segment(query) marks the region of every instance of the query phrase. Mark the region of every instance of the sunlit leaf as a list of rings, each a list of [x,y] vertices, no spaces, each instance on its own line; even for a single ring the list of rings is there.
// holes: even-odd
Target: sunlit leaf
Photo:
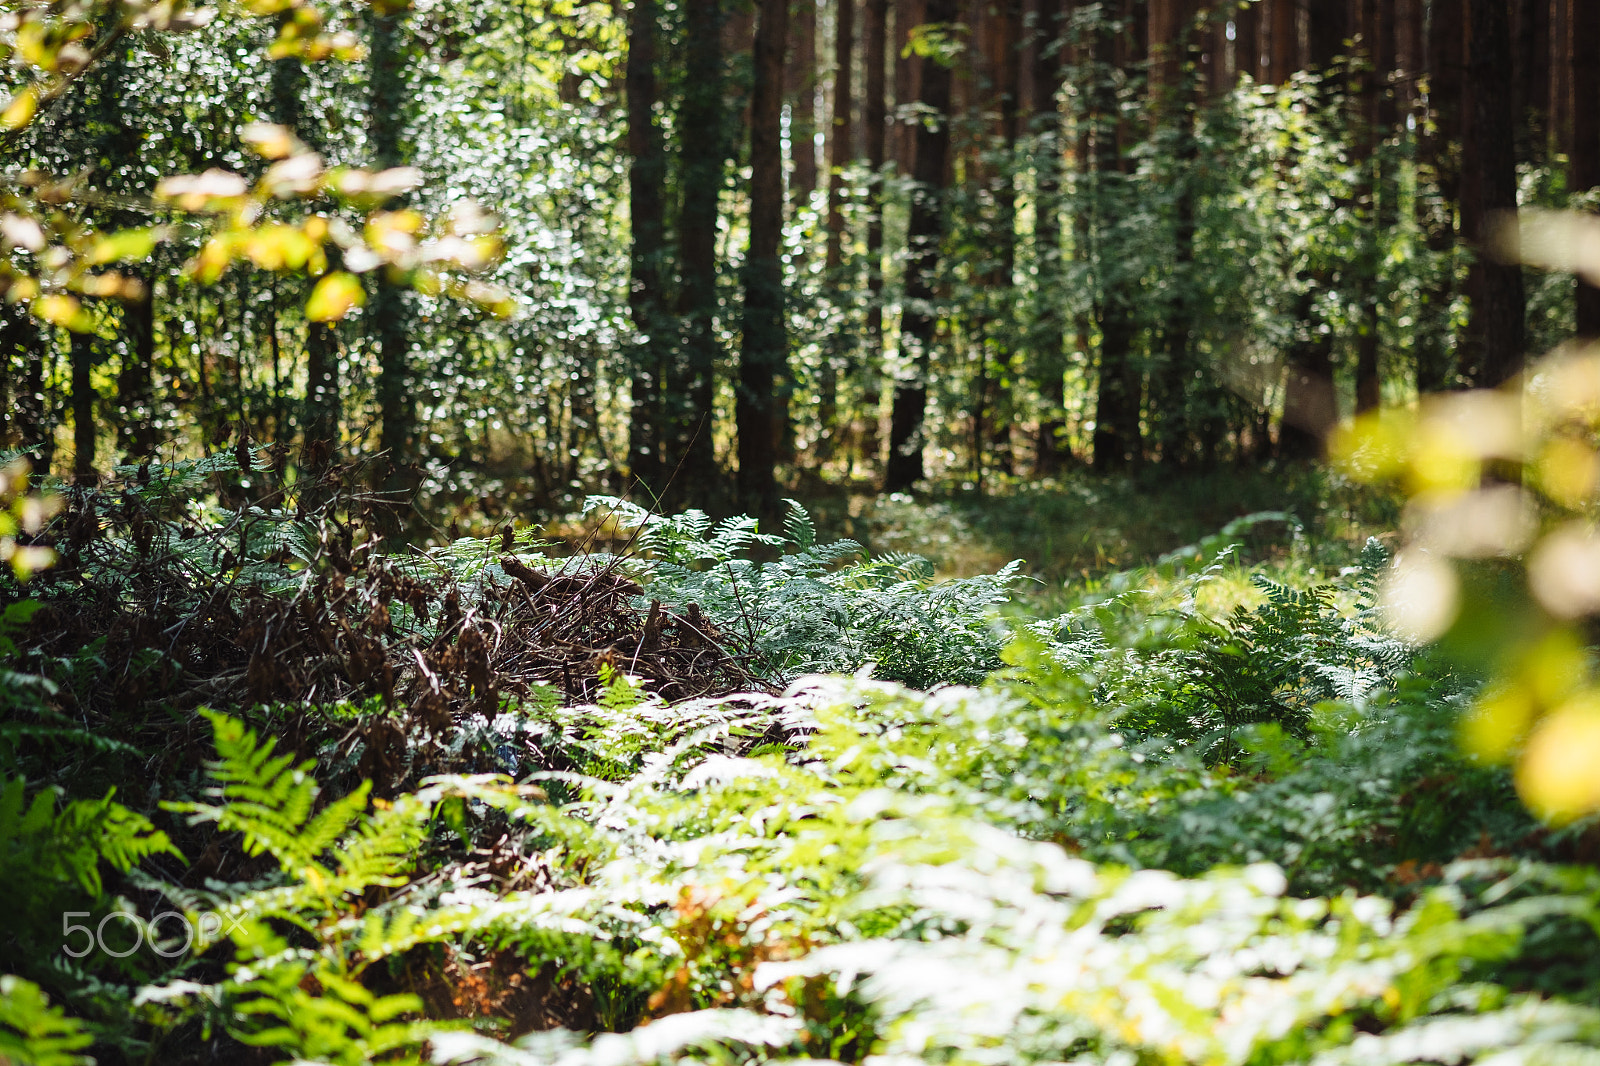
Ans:
[[[0,126],[13,130],[21,128],[29,123],[37,110],[38,97],[36,87],[29,85],[13,96],[0,116]]]
[[[335,321],[343,318],[354,308],[363,305],[365,298],[364,290],[359,279],[351,273],[340,271],[325,276],[318,282],[306,304],[306,315],[311,321],[324,322]]]

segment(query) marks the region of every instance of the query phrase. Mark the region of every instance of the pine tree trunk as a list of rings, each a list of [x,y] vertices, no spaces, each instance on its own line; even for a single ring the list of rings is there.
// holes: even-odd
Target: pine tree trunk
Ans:
[[[793,15],[792,42],[786,67],[786,88],[790,109],[790,140],[793,165],[792,194],[798,207],[808,207],[818,181],[815,144],[817,63],[816,58],[816,0],[795,0]]]
[[[839,375],[848,360],[854,329],[848,318],[854,286],[845,273],[844,247],[847,237],[844,207],[847,188],[846,173],[853,160],[853,65],[856,0],[835,0],[832,112],[827,134],[828,170],[825,253],[825,277],[833,312],[840,317],[826,338],[818,383],[818,434],[815,458],[819,465],[831,459],[837,447],[839,435],[838,394]]]
[[[1135,317],[1136,279],[1129,276],[1113,241],[1106,239],[1125,213],[1125,187],[1136,163],[1124,143],[1128,134],[1116,87],[1105,66],[1107,62],[1122,69],[1131,69],[1145,58],[1139,53],[1148,35],[1137,19],[1145,10],[1136,0],[1125,0],[1121,13],[1133,29],[1119,34],[1104,22],[1097,28],[1090,108],[1094,123],[1096,242],[1099,247],[1094,267],[1100,278],[1099,330],[1101,336],[1092,463],[1099,470],[1118,470],[1141,465],[1144,451],[1140,418],[1144,377],[1134,359],[1138,329]]]
[[[662,489],[662,392],[667,359],[669,325],[662,304],[661,270],[664,251],[664,205],[665,159],[663,134],[654,114],[657,98],[656,63],[657,0],[634,0],[630,16],[625,81],[628,119],[629,205],[631,236],[629,312],[639,339],[633,347],[629,449],[629,467],[633,477],[657,495]]]
[[[1061,178],[1063,128],[1056,98],[1063,87],[1065,70],[1064,7],[1062,0],[1038,0],[1038,44],[1034,51],[1034,135],[1037,141],[1034,238],[1038,296],[1033,333],[1034,366],[1033,374],[1043,407],[1035,449],[1035,473],[1047,477],[1059,470],[1065,453],[1061,442],[1065,427],[1065,324],[1057,305],[1063,274]]]
[[[883,264],[883,183],[887,152],[886,67],[888,0],[865,0],[863,33],[865,94],[862,110],[865,152],[871,175],[867,192],[867,221],[866,244],[868,298],[866,348],[861,368],[862,422],[860,453],[870,470],[876,470],[881,462],[879,418],[884,327],[883,304],[884,273]]]
[[[1575,193],[1600,188],[1600,5],[1589,0],[1579,0],[1571,10],[1572,54],[1572,82],[1575,105],[1573,109],[1573,142],[1570,160],[1571,186]],[[1580,279],[1577,284],[1577,335],[1586,338],[1600,338],[1600,289]]]
[[[1428,249],[1441,263],[1423,294],[1424,310],[1420,316],[1414,351],[1417,390],[1421,395],[1446,389],[1455,376],[1452,356],[1455,346],[1448,320],[1455,292],[1454,269],[1456,243],[1455,210],[1462,197],[1458,157],[1452,146],[1459,141],[1461,130],[1461,98],[1465,44],[1462,19],[1453,16],[1452,8],[1459,8],[1459,0],[1448,3],[1432,0],[1433,12],[1429,21],[1424,65],[1429,81],[1428,111],[1419,142],[1419,165],[1435,191],[1433,196],[1417,195],[1416,207]]]
[[[682,137],[682,196],[677,237],[680,285],[676,310],[681,320],[680,355],[666,384],[665,406],[672,439],[664,460],[669,464],[667,499],[695,506],[708,506],[715,495],[714,424],[714,375],[718,354],[715,321],[717,311],[716,243],[720,196],[725,178],[725,159],[722,30],[724,0],[700,0],[686,7],[685,89],[678,116],[679,128],[696,134]]]
[[[95,407],[98,396],[93,387],[92,374],[94,359],[94,334],[72,332],[69,342],[71,385],[72,389],[71,399],[74,425],[74,477],[79,484],[92,484],[97,481]]]
[[[407,302],[402,287],[380,270],[375,276],[371,311],[367,318],[374,331],[379,364],[376,391],[381,422],[380,449],[387,454],[387,472],[382,484],[392,490],[408,486],[414,478],[405,472],[413,461],[412,442],[415,411],[409,368],[410,325]],[[370,145],[375,168],[384,169],[400,166],[404,160],[402,137],[409,96],[402,64],[401,39],[404,15],[400,13],[381,15],[375,10],[371,15]]]
[[[781,248],[784,202],[781,134],[783,63],[789,0],[761,0],[754,46],[750,128],[750,234],[745,266],[743,337],[736,405],[738,440],[738,486],[741,506],[767,523],[778,521],[780,504],[775,472],[778,435],[774,384],[788,357]]]
[[[1471,287],[1473,323],[1475,383],[1490,388],[1516,377],[1523,365],[1525,299],[1521,265],[1496,261],[1488,251],[1488,227],[1498,224],[1515,224],[1517,196],[1514,148],[1513,81],[1508,0],[1470,0],[1469,38],[1470,130],[1463,163],[1477,201],[1476,230],[1468,232],[1478,242]]]
[[[914,188],[908,228],[905,276],[905,300],[901,328],[902,344],[911,367],[907,375],[897,380],[891,414],[890,453],[886,465],[885,492],[906,491],[923,477],[924,422],[937,321],[932,305],[944,227],[944,195],[950,140],[951,68],[931,59],[921,65],[921,101],[928,113],[915,130]],[[955,0],[926,0],[926,22],[947,25],[955,20]]]

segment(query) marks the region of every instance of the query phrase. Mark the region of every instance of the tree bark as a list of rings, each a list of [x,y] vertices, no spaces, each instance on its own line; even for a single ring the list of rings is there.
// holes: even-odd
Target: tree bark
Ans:
[[[1106,62],[1126,70],[1141,62],[1146,33],[1137,18],[1145,10],[1134,0],[1125,0],[1121,14],[1132,29],[1119,33],[1105,22],[1096,29],[1093,83],[1088,106],[1094,127],[1094,198],[1096,254],[1093,268],[1099,277],[1099,320],[1100,344],[1093,451],[1093,465],[1104,472],[1139,466],[1145,453],[1140,420],[1144,376],[1133,355],[1138,331],[1135,316],[1136,282],[1117,250],[1116,227],[1126,224],[1125,188],[1136,162],[1124,143],[1128,133],[1115,82],[1106,74]]]
[[[1464,168],[1473,178],[1472,185],[1477,201],[1477,229],[1472,234],[1478,245],[1472,271],[1476,276],[1471,313],[1478,350],[1473,352],[1476,384],[1489,388],[1516,377],[1523,365],[1525,298],[1521,266],[1494,260],[1488,249],[1488,228],[1497,224],[1515,224],[1517,196],[1514,150],[1514,96],[1508,0],[1469,0],[1470,131],[1464,156]]]
[[[1586,192],[1600,187],[1600,5],[1588,0],[1579,0],[1571,9],[1573,112],[1573,142],[1570,160],[1571,186],[1574,192]],[[1600,338],[1600,289],[1581,279],[1577,283],[1577,335],[1584,338]]]
[[[853,159],[853,66],[856,0],[835,0],[832,112],[828,129],[828,180],[825,227],[825,282],[834,314],[839,317],[824,344],[818,382],[818,435],[814,457],[820,465],[833,457],[839,439],[838,390],[839,375],[847,363],[854,330],[848,318],[855,286],[845,275],[844,247],[847,236],[844,209],[847,186],[846,173]]]
[[[73,332],[69,342],[73,421],[74,425],[74,476],[79,484],[92,484],[97,481],[95,407],[98,396],[92,385],[92,373],[94,362],[94,334]]]
[[[1035,473],[1042,477],[1057,473],[1066,454],[1062,444],[1065,427],[1066,326],[1057,304],[1063,273],[1061,172],[1063,156],[1061,119],[1057,101],[1066,74],[1063,0],[1038,0],[1038,44],[1034,51],[1033,81],[1035,93],[1033,124],[1036,141],[1035,166],[1036,178],[1034,235],[1039,297],[1033,331],[1034,379],[1043,406],[1035,449]]]
[[[682,138],[682,196],[677,237],[680,281],[676,308],[681,320],[680,354],[666,388],[667,423],[672,429],[671,451],[663,457],[676,471],[666,495],[669,500],[697,506],[708,505],[715,495],[714,420],[714,376],[719,347],[715,331],[717,307],[716,276],[716,243],[720,196],[725,178],[725,159],[722,32],[723,0],[699,0],[686,6],[685,89],[678,116],[679,128],[696,134]]]
[[[792,194],[798,207],[808,207],[818,182],[815,141],[816,115],[815,95],[817,78],[816,47],[816,0],[795,0],[793,29],[786,74],[786,89],[790,105],[790,140],[793,165]]]
[[[1454,268],[1456,242],[1455,213],[1461,198],[1459,158],[1453,147],[1459,140],[1462,127],[1461,101],[1465,45],[1459,0],[1445,5],[1436,0],[1427,30],[1425,67],[1429,79],[1428,111],[1419,142],[1419,162],[1437,195],[1417,197],[1416,207],[1428,249],[1441,265],[1423,293],[1425,311],[1420,315],[1415,350],[1416,387],[1421,395],[1446,389],[1454,377],[1452,332],[1447,323],[1455,293]]]
[[[937,320],[933,307],[934,288],[944,227],[944,192],[950,141],[951,68],[930,58],[921,67],[921,102],[928,112],[915,131],[914,187],[908,229],[905,275],[905,305],[902,313],[901,338],[910,367],[896,383],[891,416],[890,453],[886,464],[885,491],[904,491],[923,478],[924,422]],[[926,0],[926,22],[947,25],[955,21],[955,0]]]
[[[1299,57],[1296,0],[1267,0],[1270,5],[1271,64],[1270,81],[1276,85],[1286,85],[1300,68]]]
[[[860,370],[863,413],[860,452],[870,469],[876,469],[880,463],[879,417],[884,327],[883,306],[884,271],[883,264],[883,183],[887,152],[886,67],[888,0],[865,0],[863,33],[865,94],[862,109],[865,153],[871,174],[867,191],[867,222],[866,243],[868,300],[865,356]]]
[[[391,490],[402,489],[414,480],[404,472],[411,465],[415,410],[409,370],[410,323],[404,288],[381,270],[375,274],[371,313],[366,317],[374,332],[379,364],[376,391],[381,422],[380,449],[388,455],[383,485]],[[399,166],[405,161],[402,143],[408,99],[401,44],[404,14],[371,12],[370,143],[374,166],[381,170]]]
[[[625,81],[628,119],[629,199],[631,238],[629,305],[632,321],[639,338],[633,347],[629,452],[629,466],[633,477],[657,495],[662,489],[662,395],[667,359],[669,325],[663,308],[661,271],[664,252],[665,151],[663,134],[654,114],[657,97],[656,64],[657,0],[634,0],[630,16]]]
[[[754,47],[750,131],[750,234],[745,266],[745,290],[742,347],[736,405],[738,440],[738,486],[741,505],[765,523],[778,521],[780,504],[775,472],[778,435],[774,383],[788,356],[781,251],[784,198],[781,136],[783,59],[788,17],[788,0],[761,0]]]

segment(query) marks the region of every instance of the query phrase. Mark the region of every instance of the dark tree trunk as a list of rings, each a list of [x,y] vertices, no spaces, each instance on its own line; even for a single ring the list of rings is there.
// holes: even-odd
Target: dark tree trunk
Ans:
[[[1253,2],[1239,8],[1234,15],[1235,31],[1234,50],[1236,71],[1241,75],[1247,74],[1258,83],[1263,80],[1259,51],[1260,31],[1259,6]]]
[[[1573,113],[1573,142],[1570,160],[1571,186],[1576,193],[1600,188],[1600,4],[1590,0],[1578,0],[1571,9]],[[1585,338],[1600,338],[1600,289],[1580,279],[1577,291],[1577,334]]]
[[[382,485],[392,490],[406,487],[413,479],[404,472],[412,461],[412,442],[415,409],[410,378],[408,353],[410,344],[408,306],[402,287],[380,270],[375,276],[370,320],[378,354],[379,368],[376,391],[381,423],[380,449],[389,455]],[[382,169],[400,166],[404,161],[402,142],[408,98],[401,43],[404,14],[379,15],[375,10],[371,16],[370,144],[375,167]]]
[[[944,226],[944,193],[950,141],[950,68],[930,58],[921,67],[921,102],[929,113],[915,129],[915,182],[908,229],[905,275],[905,305],[902,315],[901,338],[910,366],[907,375],[896,382],[891,418],[890,451],[886,466],[885,491],[904,491],[923,478],[924,422],[937,320],[932,304]],[[945,24],[955,21],[956,0],[926,0],[925,17],[928,23]]]
[[[816,111],[815,96],[817,77],[816,48],[816,0],[795,0],[792,42],[786,72],[786,91],[789,97],[791,153],[793,159],[792,190],[797,207],[807,207],[819,181],[815,145]]]
[[[1162,328],[1163,338],[1159,406],[1152,400],[1152,420],[1157,421],[1162,463],[1183,466],[1193,458],[1194,435],[1190,417],[1196,378],[1192,350],[1194,311],[1189,294],[1195,286],[1194,271],[1196,227],[1194,181],[1199,154],[1196,132],[1196,88],[1191,66],[1198,57],[1198,31],[1194,0],[1169,0],[1168,23],[1162,27],[1163,73],[1158,89],[1161,94],[1160,107],[1173,131],[1174,230],[1174,255],[1169,304]]]
[[[815,458],[819,464],[827,462],[835,452],[839,434],[837,402],[839,373],[848,359],[854,331],[848,311],[855,286],[845,274],[844,246],[847,238],[844,209],[847,186],[846,172],[853,160],[853,69],[856,0],[836,0],[832,108],[827,137],[828,157],[828,183],[826,207],[825,274],[829,300],[838,319],[825,341],[818,382],[818,435]]]
[[[74,426],[74,475],[79,484],[91,484],[97,481],[95,408],[98,397],[92,383],[95,349],[94,334],[74,332],[70,334],[70,368],[72,391],[71,397]]]
[[[1494,260],[1488,249],[1488,228],[1497,224],[1515,224],[1517,197],[1514,145],[1513,85],[1508,0],[1470,0],[1470,131],[1464,155],[1464,167],[1471,177],[1472,190],[1477,199],[1477,229],[1471,232],[1479,248],[1472,268],[1477,282],[1471,286],[1475,381],[1480,386],[1498,386],[1519,374],[1523,364],[1525,298],[1521,266]]]
[[[865,154],[872,173],[867,191],[867,222],[866,243],[868,295],[866,349],[860,372],[863,411],[860,453],[870,469],[875,470],[881,462],[879,430],[883,341],[883,184],[887,147],[886,66],[888,0],[866,0],[864,8],[863,46],[865,83],[862,116]]]
[[[1297,14],[1296,0],[1268,0],[1270,13],[1271,57],[1271,82],[1276,85],[1286,85],[1299,69]]]
[[[339,344],[335,332],[324,323],[310,323],[307,333],[307,388],[303,417],[303,440],[309,457],[308,464],[313,467],[322,466],[333,458],[339,444],[342,409],[339,367]],[[205,359],[206,353],[202,350],[201,359]]]
[[[891,148],[900,174],[913,175],[918,122],[911,109],[920,98],[923,61],[910,50],[912,29],[923,22],[924,0],[894,0],[895,36],[894,96],[896,113],[894,142]]]
[[[787,358],[782,262],[780,258],[784,204],[781,129],[783,59],[788,17],[788,0],[761,0],[754,48],[750,130],[750,242],[745,264],[743,339],[736,404],[738,440],[738,486],[741,506],[765,522],[778,520],[780,502],[775,474],[777,435],[774,383]]]
[[[670,326],[662,304],[662,267],[665,234],[664,211],[665,160],[664,139],[654,111],[657,100],[656,62],[657,0],[634,0],[630,16],[625,81],[628,117],[629,201],[631,236],[629,312],[639,338],[633,349],[629,453],[629,466],[633,477],[655,494],[662,492],[662,393],[666,368]]]
[[[1436,196],[1417,196],[1417,208],[1428,248],[1443,264],[1422,294],[1426,311],[1420,316],[1415,348],[1416,383],[1419,394],[1444,390],[1453,379],[1453,336],[1447,323],[1455,292],[1453,263],[1456,244],[1455,210],[1462,197],[1458,157],[1453,148],[1461,136],[1465,45],[1459,0],[1435,1],[1427,29],[1425,68],[1429,78],[1428,113],[1419,143],[1419,161],[1425,175],[1431,177]]]
[[[1034,51],[1034,134],[1037,140],[1034,238],[1039,297],[1034,326],[1034,379],[1043,405],[1036,448],[1035,472],[1046,477],[1058,471],[1065,452],[1061,444],[1065,428],[1065,324],[1058,306],[1063,270],[1061,182],[1062,150],[1062,127],[1057,98],[1063,86],[1066,67],[1062,0],[1038,0],[1038,43]]]
[[[124,309],[127,354],[117,377],[118,405],[120,410],[119,439],[124,454],[130,462],[149,456],[157,443],[154,430],[153,391],[153,374],[155,339],[154,271],[149,271],[144,279],[144,290],[140,298],[127,304]]]
[[[1337,0],[1321,0],[1310,4],[1308,10],[1308,43],[1309,47],[1308,64],[1312,70],[1329,71],[1339,56],[1343,55],[1345,50],[1344,42],[1349,36],[1349,12],[1346,4]]]
[[[715,323],[718,304],[716,286],[716,242],[720,196],[725,178],[726,145],[724,123],[722,28],[724,0],[700,0],[686,7],[685,91],[678,115],[679,129],[697,132],[682,139],[682,200],[678,224],[679,288],[677,309],[681,322],[681,355],[667,384],[665,403],[672,434],[671,450],[664,459],[675,468],[667,495],[670,500],[698,506],[708,505],[716,494],[714,446],[714,376],[718,353]]]
[[[1103,22],[1096,32],[1094,85],[1088,107],[1094,124],[1096,261],[1093,266],[1099,276],[1099,322],[1101,339],[1092,462],[1099,470],[1118,470],[1142,464],[1144,452],[1140,417],[1144,377],[1133,352],[1138,332],[1135,310],[1137,282],[1116,249],[1115,227],[1125,223],[1125,187],[1135,162],[1123,143],[1128,134],[1115,84],[1100,66],[1108,61],[1125,70],[1141,62],[1146,31],[1135,23],[1144,9],[1136,2],[1125,2],[1121,13],[1132,28],[1119,32]]]

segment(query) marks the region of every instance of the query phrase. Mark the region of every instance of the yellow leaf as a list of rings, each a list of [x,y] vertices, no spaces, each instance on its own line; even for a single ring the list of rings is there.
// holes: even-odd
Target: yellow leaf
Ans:
[[[364,304],[365,294],[359,279],[352,274],[340,271],[324,276],[316,285],[306,305],[306,315],[311,321],[326,322],[342,319],[355,307]]]
[[[94,324],[91,316],[84,311],[80,302],[72,296],[63,294],[50,294],[33,301],[31,308],[35,316],[49,323],[67,328],[75,332],[87,332],[93,329]]]
[[[297,270],[303,267],[317,248],[299,228],[281,224],[270,224],[249,235],[245,245],[245,253],[256,265],[268,270],[277,271],[288,269]]]
[[[100,237],[87,258],[91,265],[100,265],[117,261],[142,260],[149,256],[161,236],[161,231],[155,228],[145,228],[120,231]]]
[[[1600,809],[1600,694],[1591,690],[1559,709],[1541,722],[1528,744],[1515,774],[1518,790],[1531,809],[1549,821],[1561,823]]]
[[[14,95],[2,114],[0,112],[0,125],[12,130],[20,129],[31,121],[37,109],[37,92],[34,86],[30,85]]]
[[[231,242],[220,235],[207,241],[194,261],[191,268],[193,275],[204,284],[214,283],[230,265],[233,253]]]

